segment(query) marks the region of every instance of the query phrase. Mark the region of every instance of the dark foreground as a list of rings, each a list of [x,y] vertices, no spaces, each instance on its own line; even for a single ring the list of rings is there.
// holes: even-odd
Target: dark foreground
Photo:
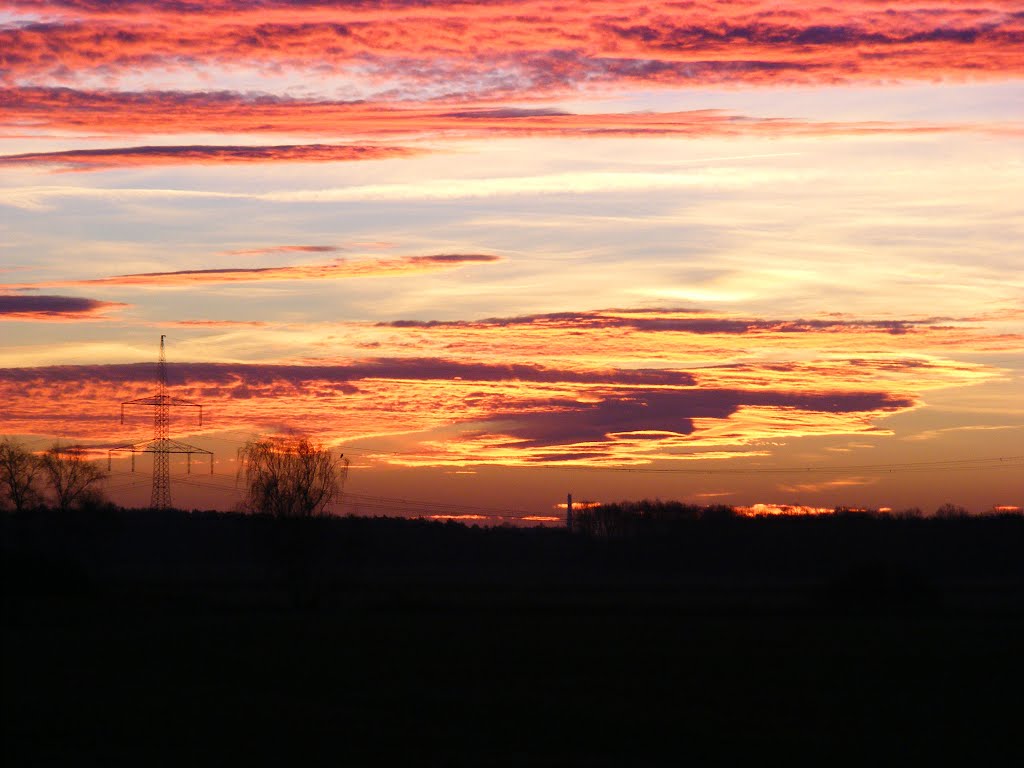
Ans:
[[[888,762],[1017,765],[1024,739],[1024,519],[887,521],[853,518],[696,522],[665,535],[608,542],[550,530],[479,529],[392,520],[330,520],[297,527],[235,516],[111,512],[64,521],[45,515],[3,518],[4,596],[3,745],[5,765],[225,764],[259,761],[345,765],[734,765],[776,757],[835,764]]]

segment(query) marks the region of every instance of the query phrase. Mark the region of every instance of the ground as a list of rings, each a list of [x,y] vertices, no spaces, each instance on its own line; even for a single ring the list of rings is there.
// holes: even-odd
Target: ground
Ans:
[[[41,535],[51,522],[5,520],[4,742],[8,765],[236,763],[267,759],[351,765],[565,765],[734,764],[776,756],[842,764],[884,759],[1009,764],[1019,753],[1024,587],[1019,559],[1024,520],[760,523],[744,521],[688,527],[687,540],[586,541],[561,531],[480,530],[402,521],[335,521],[296,535],[265,521],[170,514],[145,520],[115,516],[73,536]]]

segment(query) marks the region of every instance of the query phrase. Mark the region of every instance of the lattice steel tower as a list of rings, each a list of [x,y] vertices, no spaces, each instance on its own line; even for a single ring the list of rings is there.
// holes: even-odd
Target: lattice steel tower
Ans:
[[[170,439],[170,410],[172,406],[194,407],[199,409],[199,425],[202,426],[202,404],[170,396],[167,391],[165,336],[161,334],[157,381],[157,392],[155,396],[121,402],[121,423],[124,423],[125,406],[152,406],[154,410],[154,435],[153,440],[112,449],[108,454],[108,467],[110,466],[112,451],[130,451],[132,455],[132,471],[135,470],[135,453],[153,453],[153,478],[151,508],[164,509],[171,507],[170,478],[170,454],[186,454],[189,474],[191,470],[191,454],[210,455],[210,472],[213,473],[213,452]]]

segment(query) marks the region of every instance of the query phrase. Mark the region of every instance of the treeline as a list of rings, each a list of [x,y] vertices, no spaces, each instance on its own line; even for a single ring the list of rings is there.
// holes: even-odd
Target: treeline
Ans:
[[[699,521],[719,521],[735,519],[740,516],[734,507],[723,505],[697,505],[680,502],[644,499],[640,501],[622,501],[574,509],[572,516],[572,529],[575,533],[612,538],[672,530]]]
[[[751,517],[729,505],[700,505],[681,502],[645,499],[638,501],[624,501],[583,507],[572,511],[572,532],[593,536],[612,538],[664,534],[684,529],[698,522],[718,523]],[[900,520],[930,518],[946,520],[970,518],[967,508],[947,502],[937,508],[930,517],[917,507],[894,511],[885,511],[837,506],[831,514],[819,515],[826,518],[843,517],[857,517],[884,520]],[[993,509],[984,517],[1021,517],[1021,511]],[[793,515],[790,517],[808,517],[805,515]]]
[[[66,514],[44,508],[0,516],[0,563],[8,596],[45,594],[71,596],[152,595],[231,604],[342,604],[356,594],[372,601],[392,593],[425,603],[465,600],[500,601],[513,594],[529,600],[632,600],[631,596],[729,608],[737,601],[768,608],[781,602],[796,607],[863,605],[880,609],[997,606],[1017,610],[1024,606],[1024,519],[1021,515],[905,518],[851,514],[811,516],[719,517],[723,510],[667,502],[645,502],[646,515],[626,514],[631,505],[619,505],[619,515],[588,509],[583,520],[599,519],[609,535],[570,534],[564,528],[484,527],[415,519],[321,516],[296,519],[234,512],[127,509],[107,505]]]

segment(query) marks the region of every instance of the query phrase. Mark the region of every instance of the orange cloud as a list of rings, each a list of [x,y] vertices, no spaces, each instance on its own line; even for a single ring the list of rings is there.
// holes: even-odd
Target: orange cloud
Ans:
[[[370,441],[360,460],[402,466],[646,466],[653,463],[769,456],[773,446],[801,436],[891,436],[879,419],[920,407],[930,391],[997,379],[1000,372],[980,364],[954,361],[928,350],[951,348],[975,351],[986,343],[985,321],[948,319],[758,318],[664,309],[621,309],[449,322],[348,323],[330,326],[332,334],[344,330],[348,357],[293,364],[177,363],[170,368],[171,384],[182,397],[206,403],[209,419],[203,430],[263,433],[295,428],[337,445]],[[0,434],[63,434],[86,440],[109,438],[109,403],[144,396],[152,389],[152,364],[0,369],[0,398],[9,405],[0,418]],[[288,328],[260,329],[255,332],[275,335],[271,344],[290,349]],[[130,426],[141,438],[150,425],[142,421]]]
[[[488,254],[436,254],[430,255],[360,260],[338,259],[325,264],[314,264],[251,268],[230,267],[130,274],[99,278],[45,283],[17,284],[3,287],[23,290],[43,287],[88,286],[121,286],[128,285],[162,287],[189,286],[204,284],[270,281],[314,280],[393,276],[457,267],[462,265],[488,263],[499,261],[499,256]]]
[[[952,363],[929,356],[948,349],[1024,351],[1024,335],[1006,333],[970,318],[966,321],[936,318],[898,319],[816,318],[805,319],[753,318],[688,309],[655,309],[612,309],[595,311],[554,313],[465,321],[395,321],[377,326],[367,336],[386,349],[400,350],[411,344],[420,348],[442,344],[468,356],[487,356],[500,338],[502,353],[523,359],[570,360],[592,364],[616,362],[626,365],[635,360],[670,360],[676,365],[699,366],[700,376],[749,388],[785,380],[795,387],[811,385],[819,377],[842,368],[840,379],[871,387],[870,381],[899,378],[914,369],[925,383],[938,365],[940,380],[953,375]],[[775,362],[749,359],[749,350],[754,339],[760,348],[770,348],[786,358]],[[580,346],[578,335],[582,329],[588,338],[600,338],[601,344]],[[961,365],[959,375],[969,379],[978,369]]]
[[[816,379],[812,386],[794,387],[787,381],[759,388],[727,387],[689,372],[669,368],[636,370],[568,364],[561,367],[421,357],[382,357],[344,363],[295,365],[184,363],[171,366],[170,378],[177,393],[207,405],[206,432],[229,430],[262,433],[294,428],[336,443],[402,436],[403,453],[364,454],[366,460],[406,466],[529,465],[643,465],[655,460],[726,459],[767,454],[758,445],[765,440],[810,435],[882,433],[873,423],[878,417],[916,406],[920,372],[911,369],[903,379],[874,389],[843,380],[842,367]],[[109,438],[109,403],[144,396],[152,387],[152,364],[1,369],[0,394],[10,405],[0,424],[4,433],[53,433],[91,439]],[[72,403],[75,408],[55,409],[53,403]],[[148,421],[129,427],[144,433]],[[599,333],[590,340],[600,346]]]

